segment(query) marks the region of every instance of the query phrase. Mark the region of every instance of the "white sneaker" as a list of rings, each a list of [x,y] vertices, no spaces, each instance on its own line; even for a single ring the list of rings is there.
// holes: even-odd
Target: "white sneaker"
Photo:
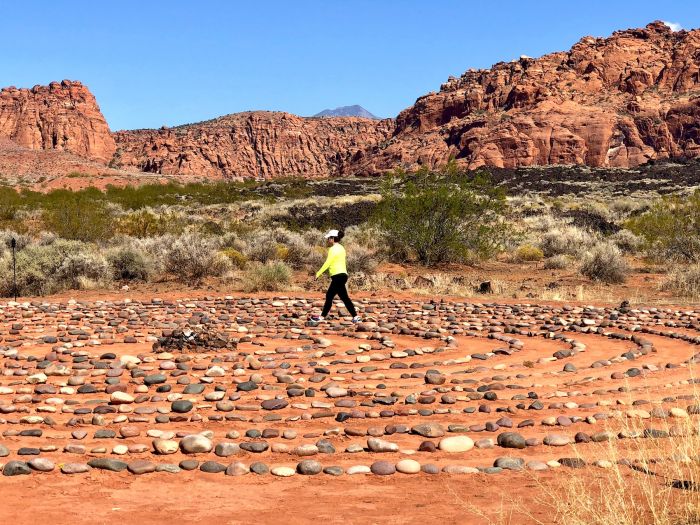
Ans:
[[[316,315],[311,317],[311,320],[315,322],[320,322],[325,320],[324,316]]]
[[[361,317],[358,315],[356,315],[356,316],[352,318],[352,322],[356,324],[362,321]]]

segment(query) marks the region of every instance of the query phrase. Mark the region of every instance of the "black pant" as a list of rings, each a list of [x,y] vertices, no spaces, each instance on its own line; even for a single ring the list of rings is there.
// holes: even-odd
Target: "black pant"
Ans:
[[[334,297],[338,295],[347,309],[354,318],[357,314],[353,304],[347,293],[346,286],[348,275],[344,273],[331,276],[331,283],[326,294],[325,302],[322,313],[322,317],[326,317],[331,309]]]

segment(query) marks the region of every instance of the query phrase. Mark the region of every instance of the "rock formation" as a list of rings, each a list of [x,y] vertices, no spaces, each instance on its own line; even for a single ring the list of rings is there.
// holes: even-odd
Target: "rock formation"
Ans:
[[[268,178],[280,176],[326,177],[348,175],[372,175],[399,167],[410,170],[425,165],[436,168],[453,158],[464,168],[474,169],[485,165],[506,168],[543,165],[586,165],[600,167],[634,167],[653,159],[700,156],[700,30],[672,32],[663,22],[654,22],[642,29],[619,31],[607,38],[584,37],[568,51],[498,63],[486,70],[469,70],[459,78],[450,78],[437,93],[426,94],[394,119],[376,120],[354,117],[304,118],[285,113],[257,111],[230,115],[205,122],[168,129],[124,131],[111,135],[92,94],[80,83],[67,81],[26,89],[7,88],[0,91],[0,138],[9,139],[20,147],[45,150],[63,150],[129,171],[141,171],[185,178]]]
[[[120,167],[136,169],[146,172],[232,179],[247,178],[268,178],[280,176],[329,177],[343,174],[350,163],[358,160],[366,149],[380,144],[388,138],[393,130],[393,121],[388,119],[380,121],[355,117],[339,118],[304,118],[285,113],[257,111],[229,115],[205,122],[170,129],[125,131],[114,134],[118,147],[115,159]]]
[[[0,92],[0,138],[8,139],[18,146],[35,150],[54,150],[65,151],[105,163],[109,162],[115,151],[114,139],[92,93],[79,82],[65,80],[61,83],[53,82],[48,86],[36,86],[31,89],[3,88]]]
[[[610,38],[584,37],[567,52],[556,52],[537,59],[522,56],[519,60],[499,63],[486,70],[469,70],[459,78],[450,78],[439,91],[419,98],[414,105],[398,114],[394,135],[385,147],[369,150],[348,172],[370,174],[400,166],[410,169],[423,165],[438,166],[453,156],[460,165],[473,169],[483,165],[511,168],[521,166],[560,164],[583,164],[594,166],[633,167],[658,158],[697,156],[700,150],[700,30],[672,32],[663,22],[654,22],[643,28],[615,32]]]

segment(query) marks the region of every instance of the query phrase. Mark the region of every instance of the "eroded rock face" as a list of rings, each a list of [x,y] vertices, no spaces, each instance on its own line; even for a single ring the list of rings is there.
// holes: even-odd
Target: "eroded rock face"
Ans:
[[[700,30],[673,32],[660,21],[642,28],[619,31],[607,38],[584,37],[567,52],[556,52],[537,59],[525,57],[484,70],[469,70],[459,78],[450,78],[437,93],[429,93],[393,119],[377,120],[354,117],[304,118],[285,113],[258,111],[229,115],[205,122],[170,129],[123,131],[111,135],[93,96],[81,83],[68,81],[26,89],[5,88],[0,93],[0,165],[9,164],[8,173],[38,171],[23,149],[68,152],[134,173],[140,171],[182,178],[222,179],[269,178],[284,176],[324,177],[377,174],[399,167],[412,170],[424,165],[437,168],[453,157],[463,168],[474,169],[484,165],[505,168],[540,165],[586,165],[600,167],[634,167],[653,159],[700,156]],[[74,158],[59,165],[74,166]],[[11,147],[3,147],[2,139],[11,141]]]
[[[393,130],[393,120],[376,120],[354,117],[332,118],[304,118],[285,113],[256,111],[229,115],[210,121],[170,129],[123,131],[115,134],[118,150],[117,157],[122,167],[153,173],[201,176],[214,179],[265,178],[284,176],[328,177],[343,174],[351,163],[360,159],[367,148],[376,146],[388,139]]]
[[[110,162],[115,150],[115,143],[108,126],[92,93],[79,82],[65,80],[61,82],[53,82],[47,86],[36,86],[30,89],[4,88],[0,91],[0,137],[11,140],[16,146],[37,150],[54,150],[65,151],[105,163]]]
[[[584,37],[567,52],[556,52],[537,59],[522,57],[516,61],[495,64],[490,70],[468,70],[459,78],[450,78],[439,91],[419,98],[414,105],[398,115],[394,135],[385,148],[369,150],[349,171],[362,174],[375,173],[401,166],[411,169],[422,165],[437,166],[443,164],[452,156],[463,166],[473,169],[483,165],[510,168],[524,166],[558,164],[585,164],[593,166],[634,167],[652,159],[685,156],[694,157],[700,152],[700,30],[672,32],[663,22],[655,22],[643,28],[616,32],[608,38]]]

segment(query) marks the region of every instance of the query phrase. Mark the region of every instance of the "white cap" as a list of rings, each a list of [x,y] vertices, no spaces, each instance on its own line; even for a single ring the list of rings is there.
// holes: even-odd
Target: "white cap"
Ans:
[[[339,231],[334,229],[331,230],[330,230],[325,234],[325,238],[335,237],[339,235]]]

